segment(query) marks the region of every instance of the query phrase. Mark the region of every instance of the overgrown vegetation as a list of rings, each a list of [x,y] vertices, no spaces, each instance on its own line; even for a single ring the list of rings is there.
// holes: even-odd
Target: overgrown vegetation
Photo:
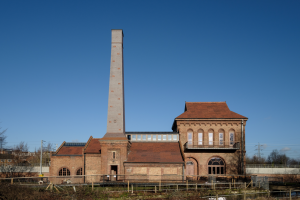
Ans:
[[[26,187],[19,185],[12,185],[8,183],[0,183],[0,199],[5,199],[9,200],[12,199],[17,200],[26,199],[31,200],[38,199],[51,200],[49,199],[61,200],[70,199],[74,200],[78,200],[85,199],[83,200],[100,199],[107,199],[111,198],[118,199],[157,199],[155,200],[164,199],[178,200],[181,199],[201,199],[208,196],[215,196],[217,193],[219,196],[224,195],[228,195],[232,192],[240,192],[237,190],[227,190],[229,189],[221,190],[202,190],[194,191],[196,190],[182,191],[161,191],[156,193],[152,192],[148,192],[140,191],[132,193],[124,192],[113,192],[108,189],[100,188],[96,188],[92,192],[92,188],[88,186],[76,186],[76,193],[73,187],[58,188],[59,193],[54,187],[52,191],[41,188]],[[229,199],[236,199],[234,198],[226,198]],[[272,197],[267,199],[273,199]]]

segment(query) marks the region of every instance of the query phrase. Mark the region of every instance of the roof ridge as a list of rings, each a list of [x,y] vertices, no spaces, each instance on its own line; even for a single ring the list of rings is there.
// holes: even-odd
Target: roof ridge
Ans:
[[[55,154],[57,154],[62,147],[63,147],[66,142],[64,141],[61,145],[56,151]]]
[[[224,102],[185,102],[188,103],[226,103],[226,101],[222,101]]]
[[[90,142],[93,138],[91,135],[90,137],[82,151],[84,152],[82,153],[84,153]]]

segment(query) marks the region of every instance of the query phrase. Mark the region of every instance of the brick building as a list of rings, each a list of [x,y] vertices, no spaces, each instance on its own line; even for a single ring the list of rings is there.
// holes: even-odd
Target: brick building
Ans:
[[[93,138],[92,135],[86,143],[71,143],[63,142],[61,146],[51,156],[51,164],[49,172],[51,176],[59,176],[80,175],[90,175],[103,174],[102,179],[107,178],[111,180],[132,179],[163,180],[178,180],[185,179],[185,176],[190,175],[229,174],[245,174],[245,127],[247,118],[230,110],[225,102],[185,102],[185,112],[175,118],[172,128],[172,132],[125,132],[124,98],[123,43],[123,34],[122,30],[112,30],[111,64],[110,71],[109,96],[108,106],[107,131],[103,138]],[[100,178],[96,176],[88,176],[84,178],[73,178],[73,181],[86,182]]]

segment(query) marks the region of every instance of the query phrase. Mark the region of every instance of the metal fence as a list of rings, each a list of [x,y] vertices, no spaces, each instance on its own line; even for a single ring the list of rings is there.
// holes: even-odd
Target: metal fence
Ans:
[[[300,168],[300,165],[293,165],[277,164],[246,164],[246,168]]]

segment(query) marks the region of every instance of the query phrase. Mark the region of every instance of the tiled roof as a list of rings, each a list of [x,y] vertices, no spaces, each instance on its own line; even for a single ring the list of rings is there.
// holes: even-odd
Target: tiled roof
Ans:
[[[243,119],[248,119],[248,118],[234,112],[229,109],[226,103],[227,102],[186,102],[185,108],[185,112],[175,118],[178,119],[236,119],[234,118]]]
[[[100,153],[100,149],[101,149],[99,141],[100,138],[93,138],[89,143],[86,149],[85,148],[85,153]]]
[[[82,149],[85,147],[81,146],[62,146],[60,150],[58,151],[56,155],[82,155]]]
[[[183,158],[182,158],[180,150],[179,143],[171,142],[170,143],[166,142],[147,142],[143,143],[135,142],[136,143],[132,143],[128,157],[127,162],[159,162],[174,163],[183,162]]]

